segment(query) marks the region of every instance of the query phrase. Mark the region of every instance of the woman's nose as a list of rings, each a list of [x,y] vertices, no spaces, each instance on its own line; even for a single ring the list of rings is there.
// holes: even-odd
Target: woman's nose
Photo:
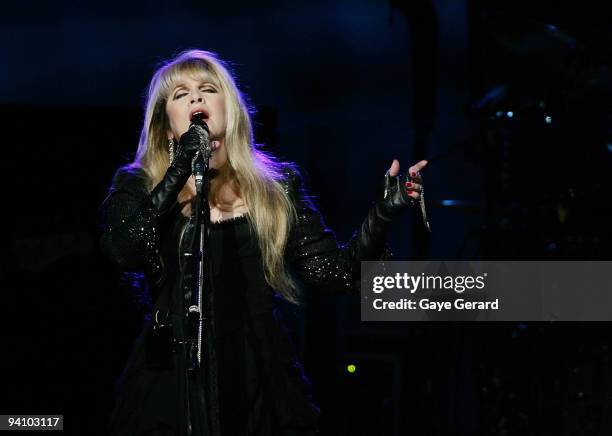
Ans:
[[[199,103],[203,102],[203,98],[201,94],[197,93],[191,95],[191,102],[192,104],[197,102]]]

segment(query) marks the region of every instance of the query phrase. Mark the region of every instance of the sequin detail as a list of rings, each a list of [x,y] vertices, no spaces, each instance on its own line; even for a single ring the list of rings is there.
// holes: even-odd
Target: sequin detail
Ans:
[[[334,233],[327,228],[311,197],[304,188],[301,176],[293,167],[287,167],[283,187],[295,206],[297,218],[292,225],[285,252],[285,256],[290,269],[307,286],[330,292],[348,292],[358,288],[360,272],[360,262],[367,260],[389,260],[392,252],[384,245],[390,223],[380,219],[372,206],[362,225],[345,246],[339,244]],[[146,179],[143,170],[123,170],[117,172],[109,195],[104,205],[106,212],[106,224],[101,243],[102,248],[121,270],[144,270],[154,283],[160,281],[163,276],[163,264],[159,251],[159,218],[146,187]]]
[[[360,277],[360,262],[368,260],[388,260],[391,256],[391,252],[385,244],[389,224],[379,218],[373,206],[359,230],[345,246],[339,244],[334,233],[326,226],[312,199],[304,189],[302,179],[295,169],[287,168],[285,190],[293,201],[296,209],[297,218],[292,227],[286,250],[286,258],[293,272],[308,286],[327,292],[348,292],[358,289]]]
[[[108,196],[102,206],[105,223],[101,240],[101,248],[121,271],[143,270],[153,284],[160,281],[163,275],[163,264],[159,250],[160,235],[157,211],[150,199],[150,195],[146,187],[145,173],[140,170],[119,169],[116,173]]]

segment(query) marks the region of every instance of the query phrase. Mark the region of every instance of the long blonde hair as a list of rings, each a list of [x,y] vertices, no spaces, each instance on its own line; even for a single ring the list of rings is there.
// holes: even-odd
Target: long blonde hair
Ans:
[[[210,195],[213,200],[219,191],[220,183],[230,183],[230,187],[240,195],[249,211],[248,219],[258,238],[265,277],[270,286],[287,300],[294,303],[298,302],[297,287],[287,271],[284,259],[284,253],[291,225],[295,217],[295,209],[281,182],[284,177],[283,164],[257,148],[254,142],[251,120],[247,106],[228,68],[214,53],[200,50],[187,50],[163,64],[155,73],[149,85],[145,106],[145,116],[138,147],[132,167],[142,168],[148,177],[150,191],[162,180],[169,165],[167,133],[169,129],[169,121],[165,109],[168,96],[182,76],[199,77],[203,75],[219,86],[226,99],[226,116],[227,124],[224,143],[227,152],[228,160],[222,176],[212,178]]]

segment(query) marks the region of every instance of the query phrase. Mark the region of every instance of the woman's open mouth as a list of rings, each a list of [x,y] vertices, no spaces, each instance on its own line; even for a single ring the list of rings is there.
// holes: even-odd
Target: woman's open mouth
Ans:
[[[198,119],[206,121],[209,117],[208,113],[202,109],[198,109],[191,112],[190,117],[190,121],[193,123],[194,119]]]

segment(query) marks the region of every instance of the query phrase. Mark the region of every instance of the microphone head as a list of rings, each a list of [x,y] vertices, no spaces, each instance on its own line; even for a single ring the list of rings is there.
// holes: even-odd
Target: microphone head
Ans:
[[[191,122],[196,125],[198,125],[202,127],[207,131],[205,132],[209,132],[209,129],[204,119],[205,114],[202,112],[198,112],[194,113],[191,119]]]

